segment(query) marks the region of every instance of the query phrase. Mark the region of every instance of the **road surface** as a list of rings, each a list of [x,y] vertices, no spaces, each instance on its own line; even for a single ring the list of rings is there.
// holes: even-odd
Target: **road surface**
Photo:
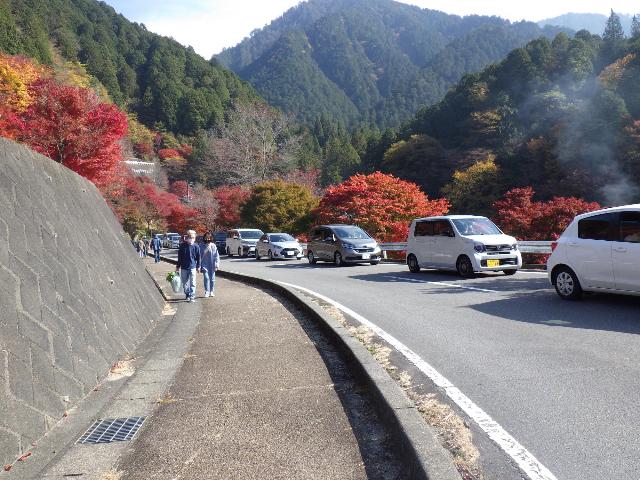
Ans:
[[[337,268],[329,264],[309,265],[306,260],[266,261],[223,257],[222,269],[245,273],[301,286],[326,296],[352,309],[402,342],[449,380],[529,451],[559,480],[603,479],[638,479],[640,468],[640,409],[638,403],[640,388],[640,298],[616,296],[591,296],[580,302],[566,302],[558,298],[542,272],[520,272],[511,278],[500,274],[487,274],[466,281],[453,274],[429,271],[411,274],[404,265],[392,264],[368,265]]]

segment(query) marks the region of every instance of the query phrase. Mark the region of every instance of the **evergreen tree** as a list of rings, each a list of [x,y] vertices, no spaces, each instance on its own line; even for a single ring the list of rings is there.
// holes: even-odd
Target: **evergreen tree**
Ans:
[[[608,18],[603,36],[603,39],[607,42],[617,42],[624,39],[624,32],[619,16],[612,10],[609,18]]]
[[[631,35],[634,40],[640,38],[640,19],[638,19],[637,15],[634,15],[632,19],[631,26]]]

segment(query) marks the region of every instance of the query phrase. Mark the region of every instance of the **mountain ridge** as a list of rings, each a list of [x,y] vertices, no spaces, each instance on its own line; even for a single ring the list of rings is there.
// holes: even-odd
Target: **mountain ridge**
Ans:
[[[501,18],[475,15],[461,17],[388,0],[310,0],[291,9],[262,29],[256,30],[239,44],[222,52],[213,58],[234,71],[251,84],[270,103],[309,123],[324,112],[343,124],[371,123],[383,128],[397,126],[422,107],[440,99],[463,74],[478,70],[501,59],[511,50],[539,36],[551,36],[564,29],[553,27],[542,28],[532,22],[510,22]],[[287,48],[295,56],[305,49],[304,61],[297,69],[295,63],[285,60]],[[327,98],[327,92],[337,90],[343,92],[333,97],[326,109],[317,107]],[[318,91],[308,82],[312,76],[325,77],[311,81],[315,86],[322,85],[323,89]],[[306,92],[304,98],[294,94],[290,99],[289,90]],[[297,31],[293,38],[284,34]],[[264,56],[270,56],[271,61],[265,61]],[[353,114],[354,104],[358,115]]]

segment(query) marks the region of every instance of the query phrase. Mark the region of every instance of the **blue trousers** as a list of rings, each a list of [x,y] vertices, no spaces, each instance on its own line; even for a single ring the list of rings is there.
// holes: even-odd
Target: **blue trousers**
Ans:
[[[204,286],[205,293],[210,292],[208,293],[212,293],[214,292],[215,282],[215,270],[210,271],[206,270],[203,270]]]
[[[160,261],[160,250],[154,250],[154,255],[155,263],[159,263]]]
[[[180,271],[181,279],[186,297],[188,299],[195,298],[196,292],[196,275],[197,271],[195,268],[191,269],[182,269],[181,267]]]

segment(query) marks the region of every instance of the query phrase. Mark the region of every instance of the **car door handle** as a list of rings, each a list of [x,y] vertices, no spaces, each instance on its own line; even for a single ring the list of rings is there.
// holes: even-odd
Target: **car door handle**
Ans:
[[[568,245],[573,247],[577,246],[577,242],[569,242]]]
[[[617,252],[623,253],[627,252],[627,249],[623,247],[617,247],[613,249]]]

